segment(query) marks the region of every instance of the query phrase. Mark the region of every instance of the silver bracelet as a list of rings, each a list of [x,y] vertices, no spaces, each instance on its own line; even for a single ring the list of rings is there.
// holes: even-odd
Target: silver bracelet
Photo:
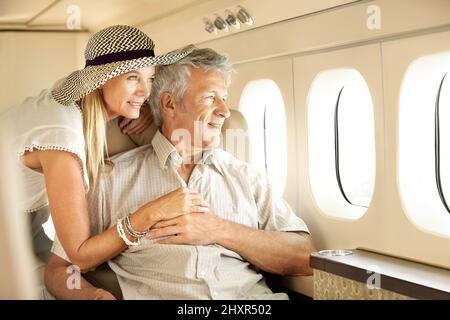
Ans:
[[[120,238],[124,241],[126,245],[131,246],[135,246],[140,245],[140,239],[138,238],[135,242],[131,241],[127,238],[125,233],[123,229],[123,218],[117,220],[117,226],[116,224],[118,235],[119,233]]]
[[[129,214],[124,218],[125,224],[125,228],[128,234],[133,237],[138,239],[144,237],[148,232],[148,230],[141,232],[137,231],[133,228],[131,224],[130,217],[131,214]]]

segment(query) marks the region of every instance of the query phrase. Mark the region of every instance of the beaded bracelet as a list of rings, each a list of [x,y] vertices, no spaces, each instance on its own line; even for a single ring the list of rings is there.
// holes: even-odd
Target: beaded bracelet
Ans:
[[[131,241],[127,238],[125,233],[123,229],[123,218],[119,218],[117,222],[117,231],[120,237],[125,243],[126,245],[131,246],[135,246],[140,245],[140,239],[138,238],[135,242]]]
[[[129,214],[125,217],[124,222],[125,220],[125,229],[129,235],[135,238],[139,238],[143,237],[147,234],[148,230],[141,232],[137,231],[133,228],[131,224],[130,217],[131,214]]]

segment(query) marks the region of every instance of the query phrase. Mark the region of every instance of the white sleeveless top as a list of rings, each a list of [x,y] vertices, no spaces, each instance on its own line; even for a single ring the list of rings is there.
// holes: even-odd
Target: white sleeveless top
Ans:
[[[26,99],[21,105],[12,107],[0,115],[0,122],[2,126],[7,128],[6,132],[10,140],[17,158],[18,171],[23,179],[24,193],[22,207],[28,212],[33,212],[48,205],[48,199],[45,184],[44,175],[27,167],[21,162],[20,158],[26,151],[41,150],[59,150],[73,153],[82,161],[83,176],[86,192],[90,186],[86,168],[85,145],[83,131],[83,120],[82,113],[77,105],[63,106],[54,100],[49,89],[45,89],[38,96]]]

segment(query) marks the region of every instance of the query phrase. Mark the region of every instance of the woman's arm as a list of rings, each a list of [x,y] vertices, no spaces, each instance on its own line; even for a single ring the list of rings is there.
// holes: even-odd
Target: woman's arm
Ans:
[[[57,235],[69,259],[83,271],[88,270],[115,256],[126,249],[126,245],[118,235],[114,227],[98,235],[91,237],[90,221],[88,215],[86,195],[83,180],[82,166],[79,159],[71,153],[62,151],[34,151],[35,155],[38,159],[44,175],[48,196],[50,210]],[[146,229],[146,222],[142,215],[134,217],[134,226],[139,230]]]
[[[41,167],[45,180],[48,195],[50,210],[57,235],[70,261],[84,272],[116,256],[128,247],[117,233],[115,224],[109,229],[95,236],[91,236],[91,231],[84,186],[82,168],[80,161],[75,155],[64,151],[35,151],[24,156],[24,164],[37,170]],[[138,231],[143,231],[148,229],[158,221],[170,219],[177,216],[193,212],[204,212],[209,210],[203,202],[200,194],[189,190],[180,188],[139,208],[130,218],[133,228]],[[128,239],[132,241],[136,240],[127,234]]]
[[[126,245],[117,233],[115,226],[98,235],[91,237],[85,189],[83,179],[82,166],[79,159],[71,153],[62,151],[34,151],[22,157],[24,164],[36,170],[43,172],[45,180],[51,214],[57,235],[66,253],[73,264],[78,266],[82,271],[86,271],[110,259],[126,249]],[[148,212],[141,212],[132,216],[132,223],[136,230],[144,230],[152,224]]]
[[[48,291],[57,299],[72,300],[116,300],[116,298],[109,292],[101,288],[94,287],[82,277],[80,273],[73,269],[69,269],[72,265],[63,259],[53,254],[48,262],[45,270],[44,279],[45,285]]]

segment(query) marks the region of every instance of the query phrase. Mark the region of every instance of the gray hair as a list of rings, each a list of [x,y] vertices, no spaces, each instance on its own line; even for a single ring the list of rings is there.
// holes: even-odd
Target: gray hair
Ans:
[[[190,67],[201,68],[207,70],[216,70],[222,72],[225,78],[226,84],[230,84],[232,67],[227,57],[219,54],[213,50],[208,48],[202,49],[195,48],[189,55],[170,65],[162,65],[156,66],[155,79],[153,82],[149,103],[154,119],[156,126],[161,127],[163,120],[160,111],[160,97],[162,93],[167,92],[172,93],[180,102],[183,98],[190,78]],[[183,51],[192,48],[192,44],[177,51]]]

